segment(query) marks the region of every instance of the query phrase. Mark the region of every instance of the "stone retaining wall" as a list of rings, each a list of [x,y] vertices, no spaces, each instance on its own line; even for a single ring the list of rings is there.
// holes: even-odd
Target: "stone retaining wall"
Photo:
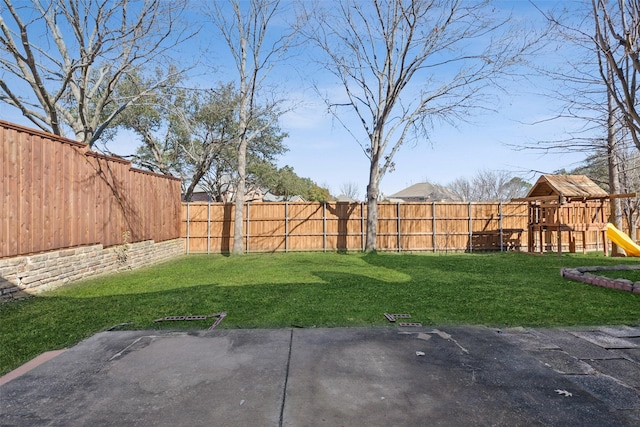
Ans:
[[[175,239],[157,243],[150,241],[131,243],[105,248],[101,245],[95,245],[64,249],[50,252],[4,259],[0,259],[0,297],[7,298],[22,292],[32,294],[51,289],[76,280],[102,274],[138,268],[170,259],[185,253],[183,239]]]
[[[616,289],[640,294],[640,282],[633,282],[629,280],[620,278],[615,279],[597,275],[591,273],[601,271],[640,270],[640,265],[621,265],[619,266],[603,266],[589,267],[567,268],[562,268],[561,273],[562,277],[571,280],[583,282],[588,284]]]

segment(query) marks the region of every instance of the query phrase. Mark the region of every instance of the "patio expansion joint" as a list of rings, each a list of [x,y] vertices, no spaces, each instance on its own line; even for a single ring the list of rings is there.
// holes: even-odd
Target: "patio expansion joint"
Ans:
[[[293,329],[290,329],[289,345],[285,376],[284,381],[282,394],[282,398],[280,410],[279,423],[279,427],[282,427],[284,424],[284,413],[286,402],[286,398],[291,361],[293,341]]]

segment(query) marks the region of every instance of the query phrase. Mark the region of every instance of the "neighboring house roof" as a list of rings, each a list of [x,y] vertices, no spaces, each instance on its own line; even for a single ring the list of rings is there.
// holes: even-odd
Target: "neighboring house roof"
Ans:
[[[452,190],[441,185],[428,183],[425,182],[412,185],[396,193],[389,196],[389,199],[400,199],[406,201],[455,201],[460,200],[460,197]]]
[[[284,196],[276,195],[263,188],[252,188],[247,191],[245,195],[245,202],[280,202],[284,201],[297,202],[305,202],[306,200],[300,195],[291,196],[286,201]],[[211,201],[207,190],[198,184],[194,188],[192,195],[191,201],[195,202],[198,201]],[[230,199],[233,194],[231,191],[227,190],[226,194],[230,195]]]
[[[340,194],[340,195],[336,197],[336,201],[339,202],[355,202],[355,200],[348,196],[344,194]]]
[[[188,201],[193,202],[206,202],[211,201],[211,198],[208,192],[208,191],[198,184],[194,187],[191,197]],[[184,193],[182,193],[181,196],[184,201]]]
[[[197,184],[194,188],[193,193],[206,193],[208,192],[204,187],[199,184]]]
[[[534,199],[537,197],[557,196],[569,199],[591,199],[606,198],[610,195],[585,175],[542,175],[532,187],[526,197],[528,199]]]
[[[192,202],[213,201],[213,198],[205,187],[199,184],[197,184],[194,188],[191,199]],[[263,194],[266,190],[259,188],[251,188],[246,191],[245,197],[245,201],[251,202],[252,201],[262,201]],[[234,195],[233,190],[236,190],[228,183],[222,186],[227,188],[222,190],[223,199],[231,200]],[[184,194],[182,194],[183,198]]]
[[[265,202],[280,202],[284,201],[295,202],[302,202],[306,201],[304,198],[299,195],[291,196],[286,201],[284,196],[275,195],[269,191],[262,196],[262,201]]]

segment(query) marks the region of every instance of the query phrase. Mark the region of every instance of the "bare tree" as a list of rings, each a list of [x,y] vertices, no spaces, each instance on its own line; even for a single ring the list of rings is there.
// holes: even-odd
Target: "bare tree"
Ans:
[[[613,191],[610,186],[611,178],[610,163],[609,159],[610,155],[606,147],[601,148],[585,159],[582,164],[567,173],[576,174],[583,174],[588,176],[605,190],[611,193],[621,193],[625,194],[636,193],[636,197],[627,197],[620,199],[614,199],[619,201],[616,226],[620,229],[624,229],[623,218],[629,235],[635,237],[640,221],[640,154],[629,137],[625,138],[617,137],[615,154],[617,190]],[[608,221],[614,223],[614,211]]]
[[[607,99],[609,111],[607,147],[610,192],[618,193],[622,187],[629,188],[635,174],[626,172],[631,162],[625,163],[629,158],[624,151],[619,149],[615,126],[620,122],[624,134],[629,136],[640,151],[640,115],[637,109],[637,93],[640,85],[638,81],[640,70],[640,30],[640,3],[636,0],[620,0],[614,1],[592,0],[592,7],[595,30],[593,39],[595,43],[601,79],[607,89]],[[635,232],[639,219],[637,215],[637,200],[628,199],[624,200],[611,199],[611,222],[620,227],[619,220],[623,212],[626,216],[631,236],[635,236]],[[619,249],[613,244],[613,256]]]
[[[637,95],[640,84],[640,0],[592,0],[593,16],[595,23],[595,34],[593,38],[596,45],[602,78],[620,112],[625,124],[636,147],[640,150],[640,113],[637,109]]]
[[[628,197],[621,199],[613,199],[611,205],[612,213],[610,221],[618,227],[622,229],[622,223],[621,219],[624,218],[629,236],[635,239],[640,221],[640,152],[635,150],[629,138],[626,138],[616,144],[615,157],[615,166],[614,175],[612,178],[611,161],[608,162],[608,167],[609,193],[622,193],[627,194],[636,193],[636,197]],[[614,255],[619,251],[613,244],[613,253]],[[611,158],[611,153],[607,152],[607,158]],[[616,184],[615,188],[611,187],[612,181]]]
[[[360,190],[359,189],[357,184],[353,182],[344,182],[340,187],[340,192],[346,196],[353,200],[358,200]]]
[[[71,129],[78,141],[93,145],[119,113],[146,93],[149,87],[141,87],[129,97],[121,99],[114,97],[114,91],[123,78],[157,60],[186,37],[177,30],[177,20],[185,1],[145,0],[141,2],[126,0],[105,1],[83,0],[56,0],[50,1],[32,0],[31,4],[18,6],[10,0],[3,0],[4,5],[0,20],[0,67],[5,73],[0,79],[0,100],[20,110],[22,114],[38,127],[62,136],[66,126]],[[167,76],[163,76],[152,83],[159,86]]]
[[[449,184],[448,187],[456,193],[460,199],[462,201],[466,202],[473,201],[475,196],[474,191],[472,180],[464,177],[459,177]]]
[[[629,188],[622,172],[628,169],[628,140],[633,138],[631,119],[633,115],[625,113],[628,107],[621,99],[627,94],[635,93],[635,72],[632,61],[621,59],[616,66],[611,59],[625,50],[615,43],[616,54],[610,50],[610,46],[613,17],[606,12],[607,7],[615,8],[612,3],[590,0],[591,8],[582,7],[566,16],[543,12],[554,27],[559,38],[559,46],[566,51],[571,51],[572,58],[563,57],[563,67],[543,71],[556,85],[548,95],[559,100],[563,106],[562,111],[553,119],[571,120],[579,124],[578,130],[554,141],[540,141],[535,147],[547,151],[583,151],[587,157],[587,164],[602,166],[601,170],[606,172],[606,179],[592,168],[582,168],[593,178],[601,181],[610,193],[621,193],[623,188]],[[623,213],[622,204],[627,205],[633,201],[614,198],[611,202],[611,214],[609,221],[620,227]],[[624,89],[620,88],[621,83],[617,76],[630,79],[631,85]],[[616,19],[624,19],[623,15],[615,13]],[[593,158],[602,159],[602,163],[593,162]],[[625,213],[634,211],[626,208]],[[635,222],[631,217],[629,224]],[[617,2],[619,7],[624,2]],[[614,244],[614,255],[617,250]]]
[[[237,133],[235,140],[237,156],[238,178],[235,199],[233,254],[240,254],[244,252],[243,238],[244,234],[243,229],[244,199],[246,191],[247,144],[262,131],[262,126],[255,126],[256,118],[265,115],[265,111],[276,120],[284,111],[280,109],[282,99],[260,100],[260,95],[265,96],[265,80],[272,68],[287,50],[292,39],[292,34],[280,34],[267,38],[267,33],[281,8],[280,0],[251,0],[244,2],[237,0],[227,2],[212,2],[209,12],[209,17],[224,37],[238,72],[239,104],[239,116]],[[268,126],[272,123],[263,123],[263,126]],[[258,105],[262,100],[262,108]]]
[[[637,235],[640,224],[640,153],[636,152],[632,153],[628,150],[624,152],[625,158],[621,163],[626,166],[620,172],[621,192],[628,193],[636,192],[636,198],[628,198],[622,199],[622,212],[627,221],[629,236],[635,239]]]
[[[621,162],[620,155],[621,151],[619,147],[622,141],[619,140],[617,129],[618,127],[617,109],[614,104],[614,98],[611,91],[607,89],[607,127],[606,145],[607,155],[606,153],[609,192],[615,194],[619,194],[621,185],[620,178],[620,168]],[[621,212],[621,200],[617,198],[610,200],[610,209],[609,222],[620,228]],[[613,77],[613,72],[608,64],[606,70],[607,81],[612,81]],[[620,249],[617,245],[612,244],[612,256],[617,256]]]
[[[342,0],[331,4],[331,10],[317,10],[308,13],[313,23],[304,32],[325,53],[324,66],[342,84],[346,100],[327,99],[327,104],[334,115],[356,139],[370,162],[367,192],[367,227],[365,251],[376,251],[378,203],[380,180],[395,167],[394,156],[407,141],[428,138],[434,120],[453,122],[464,120],[476,110],[489,107],[480,96],[513,66],[518,64],[524,51],[531,48],[536,41],[517,37],[512,33],[506,36],[508,18],[492,16],[488,1],[468,2],[457,0]],[[362,138],[347,122],[345,113],[353,113],[364,132]]]
[[[463,201],[486,201],[501,202],[508,201],[514,198],[523,197],[526,195],[531,186],[529,183],[504,171],[480,170],[471,179],[459,178],[447,186],[457,193]]]

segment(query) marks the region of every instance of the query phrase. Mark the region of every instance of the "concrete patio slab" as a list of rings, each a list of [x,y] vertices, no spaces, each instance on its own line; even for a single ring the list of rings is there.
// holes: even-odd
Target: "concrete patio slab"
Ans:
[[[599,327],[598,330],[612,336],[622,338],[640,338],[640,327],[634,327],[623,325],[622,326],[610,327]]]
[[[549,329],[543,330],[534,330],[533,333],[540,336],[543,340],[550,340],[561,349],[579,359],[586,360],[591,360],[617,358],[621,357],[619,353],[602,347],[575,335],[576,330]]]
[[[571,334],[594,344],[605,349],[623,349],[638,348],[638,345],[628,340],[610,335],[604,332],[586,331],[572,331]]]
[[[574,375],[591,375],[596,373],[595,369],[589,364],[572,356],[561,350],[534,350],[529,353],[555,371],[561,374]]]
[[[501,331],[481,327],[389,328],[246,330],[220,330],[196,332],[117,331],[98,334],[1,386],[0,424],[16,426],[60,425],[141,426],[215,426],[430,425],[437,426],[464,425],[526,426],[539,425],[624,426],[639,425],[640,391],[610,376],[599,374],[570,375],[557,372],[535,352],[505,339]],[[623,370],[638,370],[638,365],[628,360]],[[549,330],[525,330],[529,335],[547,334]],[[577,356],[563,348],[571,359]],[[573,341],[571,348],[581,350]]]
[[[606,360],[597,360],[590,362],[590,365],[596,369],[601,373],[613,377],[622,382],[628,387],[640,389],[640,370],[637,369],[637,364],[625,359],[610,359]]]

